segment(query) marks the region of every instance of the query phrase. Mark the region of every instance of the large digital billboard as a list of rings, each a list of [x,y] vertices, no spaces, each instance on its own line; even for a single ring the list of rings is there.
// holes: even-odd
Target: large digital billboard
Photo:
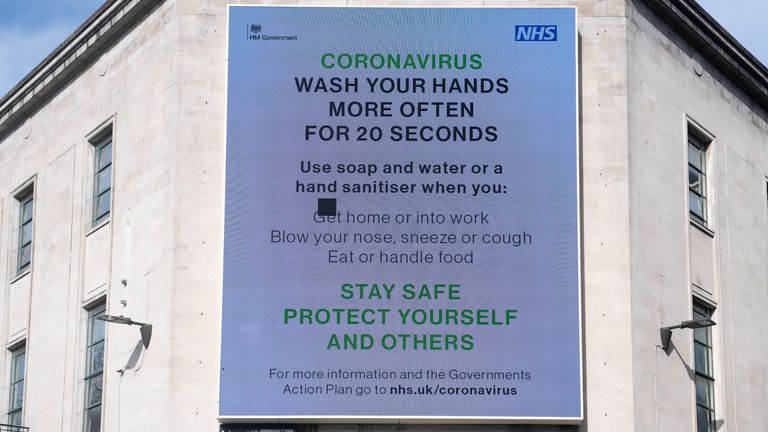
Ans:
[[[580,421],[582,413],[578,188],[576,14],[575,8],[371,8],[230,6],[228,18],[227,142],[223,301],[219,419],[266,421],[416,421],[455,422]]]

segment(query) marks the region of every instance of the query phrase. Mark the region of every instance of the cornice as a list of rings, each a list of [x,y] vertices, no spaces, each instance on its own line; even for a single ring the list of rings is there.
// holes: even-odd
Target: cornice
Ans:
[[[672,25],[673,29],[687,40],[711,62],[730,78],[762,107],[768,110],[768,68],[764,65],[745,48],[713,18],[694,0],[641,0],[668,22]]]
[[[0,100],[0,141],[45,103],[60,89],[65,86],[116,40],[136,24],[155,6],[164,0],[108,0],[63,42],[6,94]]]

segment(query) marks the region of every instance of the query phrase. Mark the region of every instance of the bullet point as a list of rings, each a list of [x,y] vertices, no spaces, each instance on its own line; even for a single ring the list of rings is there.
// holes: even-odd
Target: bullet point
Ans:
[[[336,198],[318,198],[318,216],[332,216],[336,215],[337,211]]]

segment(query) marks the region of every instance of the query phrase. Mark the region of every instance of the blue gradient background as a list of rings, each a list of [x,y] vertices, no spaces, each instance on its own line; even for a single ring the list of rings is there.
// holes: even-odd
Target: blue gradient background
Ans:
[[[548,417],[571,418],[581,417],[579,321],[575,9],[437,9],[230,7],[229,26],[228,117],[223,318],[220,412],[222,416],[395,416]],[[285,381],[268,379],[268,368],[287,370],[414,370],[530,371],[534,378],[528,381],[440,381],[436,380],[336,382],[345,385],[494,385],[518,388],[515,396],[282,395]],[[319,246],[269,243],[272,228],[295,232],[482,233],[533,233],[534,245],[526,247],[471,245],[359,245]],[[496,125],[499,138],[496,142],[335,142],[303,141],[305,124],[337,124],[379,126],[386,131],[393,125]],[[482,70],[325,70],[319,63],[324,52],[402,53],[481,53]],[[383,179],[395,182],[500,183],[508,186],[506,195],[347,194],[296,194],[295,180],[305,182],[364,182]],[[353,333],[438,333],[473,334],[476,348],[470,351],[425,351],[403,350],[336,351],[324,349],[330,334]],[[323,225],[312,223],[318,197],[338,197],[339,212],[378,213],[488,213],[492,224],[470,227],[448,225]],[[474,101],[475,118],[327,118],[329,100],[392,101],[395,108],[402,101]],[[298,169],[301,160],[323,163],[450,163],[504,165],[503,175],[366,175],[302,174]],[[506,94],[367,94],[364,77],[508,78],[511,90]],[[509,327],[402,326],[395,321],[395,308],[518,308],[518,319]],[[462,283],[461,301],[341,300],[338,287],[343,283]],[[303,326],[282,324],[282,310],[287,307],[391,308],[390,324],[384,326]],[[474,251],[475,264],[328,264],[328,249],[401,252]],[[295,89],[293,76],[320,77],[345,76],[360,77],[360,94],[300,94]],[[558,42],[514,42],[514,25],[558,25]],[[251,41],[246,38],[250,24],[261,24],[263,35],[298,35],[298,41]],[[289,381],[293,384],[323,385],[330,380]]]

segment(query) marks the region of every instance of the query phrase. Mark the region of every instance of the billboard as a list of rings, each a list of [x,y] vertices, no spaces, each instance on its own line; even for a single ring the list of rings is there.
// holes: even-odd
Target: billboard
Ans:
[[[228,19],[227,140],[223,303],[220,390],[220,420],[323,421],[343,420],[492,422],[497,421],[578,421],[582,414],[577,142],[576,14],[575,8],[367,8],[230,6]]]

